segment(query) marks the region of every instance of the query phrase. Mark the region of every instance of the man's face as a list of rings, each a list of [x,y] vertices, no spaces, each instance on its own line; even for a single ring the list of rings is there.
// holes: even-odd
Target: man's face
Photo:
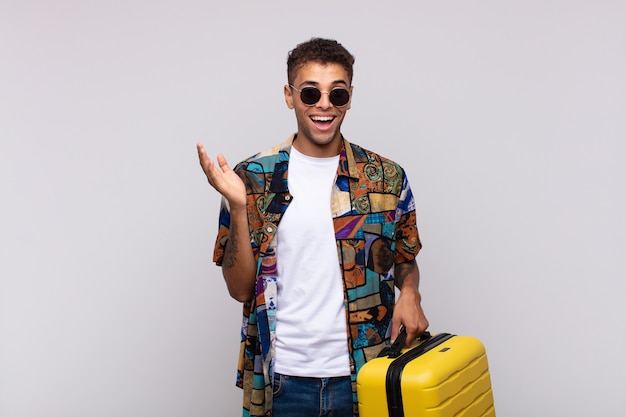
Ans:
[[[337,155],[341,148],[341,137],[340,128],[346,113],[350,109],[352,88],[349,81],[347,72],[340,64],[330,63],[325,65],[318,62],[309,62],[299,69],[292,84],[295,89],[285,85],[284,93],[287,106],[295,111],[298,128],[298,135],[294,145],[299,151],[309,156],[324,157]],[[327,93],[335,88],[344,88],[350,90],[350,100],[346,105],[339,107],[332,104]],[[313,105],[307,105],[302,102],[299,90],[311,85],[323,92],[318,102]]]

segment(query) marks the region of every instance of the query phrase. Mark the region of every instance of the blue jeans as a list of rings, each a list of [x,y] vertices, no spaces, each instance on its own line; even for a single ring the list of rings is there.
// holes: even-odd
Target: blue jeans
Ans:
[[[273,417],[353,417],[353,401],[351,377],[313,378],[288,376],[275,373],[273,388]]]

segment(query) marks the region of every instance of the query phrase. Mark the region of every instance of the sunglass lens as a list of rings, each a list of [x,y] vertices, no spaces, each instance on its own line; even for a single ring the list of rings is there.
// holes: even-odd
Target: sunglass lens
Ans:
[[[350,99],[350,95],[348,90],[341,88],[332,89],[329,95],[329,98],[332,104],[339,107],[346,105]]]
[[[304,104],[309,105],[314,105],[320,100],[321,96],[321,92],[317,88],[313,87],[304,87],[301,91],[301,99]]]

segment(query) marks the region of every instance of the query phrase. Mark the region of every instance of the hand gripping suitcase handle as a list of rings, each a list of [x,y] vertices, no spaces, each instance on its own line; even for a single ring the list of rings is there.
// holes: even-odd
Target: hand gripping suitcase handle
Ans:
[[[388,357],[393,359],[387,369],[385,380],[388,410],[388,417],[404,417],[404,412],[402,396],[401,378],[404,367],[412,361],[454,336],[448,333],[440,333],[432,337],[429,332],[425,332],[420,338],[423,342],[400,355],[400,351],[406,338],[406,332],[404,331],[405,335],[401,338],[399,337],[389,349],[397,349],[397,355],[393,356],[396,352],[389,353]],[[403,343],[395,347],[399,339]]]
[[[404,325],[401,325],[399,334],[394,343],[389,346],[384,348],[379,354],[378,357],[388,356],[390,358],[395,358],[400,356],[402,348],[404,347],[406,341],[407,335],[406,329]],[[426,330],[418,339],[422,341],[429,339],[432,335]]]

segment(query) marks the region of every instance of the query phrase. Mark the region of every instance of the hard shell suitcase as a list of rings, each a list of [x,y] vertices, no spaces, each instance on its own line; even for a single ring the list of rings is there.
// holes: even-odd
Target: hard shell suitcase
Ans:
[[[490,376],[485,348],[479,340],[470,336],[460,336],[444,333],[433,335],[427,333],[410,347],[403,349],[406,333],[402,332],[393,345],[383,350],[380,355],[363,365],[357,376],[357,392],[359,413],[360,417],[496,417]]]

